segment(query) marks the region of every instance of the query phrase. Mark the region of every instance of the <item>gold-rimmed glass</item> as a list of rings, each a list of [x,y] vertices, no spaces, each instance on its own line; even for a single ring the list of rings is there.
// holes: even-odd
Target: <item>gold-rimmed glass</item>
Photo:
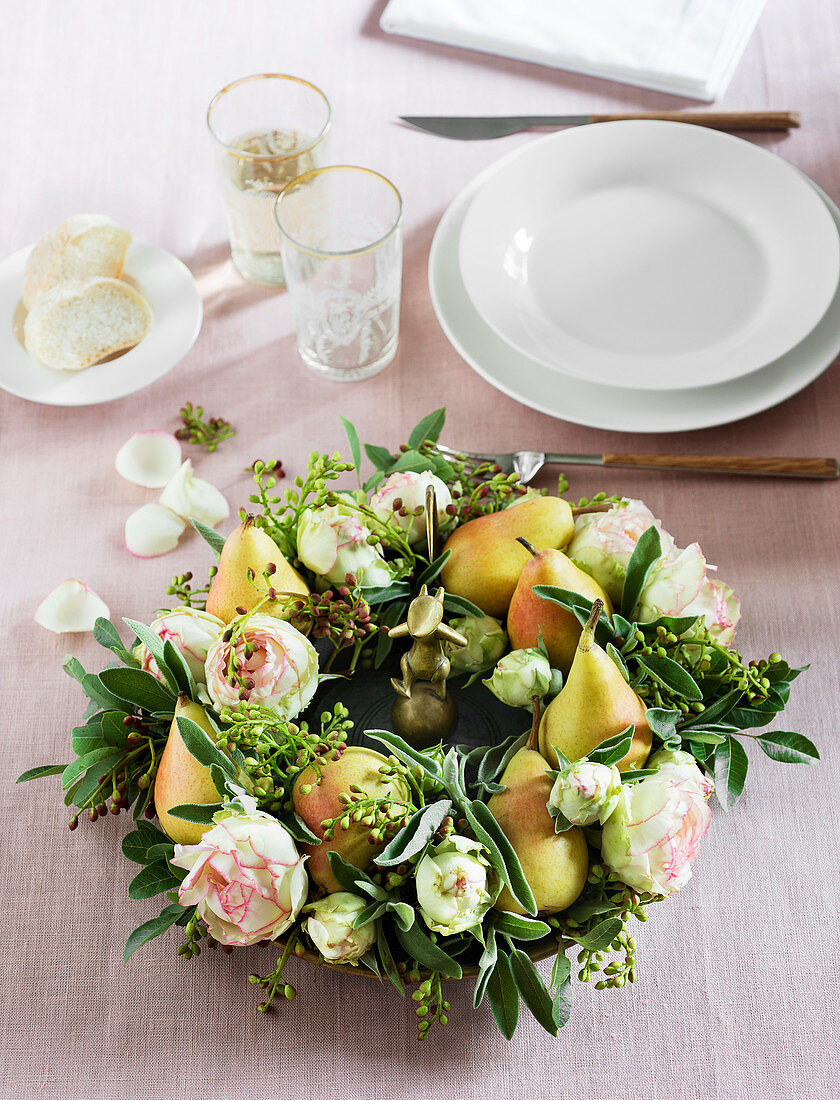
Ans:
[[[379,372],[394,358],[398,342],[402,256],[402,199],[394,184],[377,172],[357,166],[341,165],[311,170],[290,183],[277,198],[275,212],[288,288],[293,300],[299,352],[305,364],[321,376],[340,381],[361,380]]]
[[[207,125],[215,144],[220,189],[228,223],[233,263],[244,278],[259,285],[281,287],[285,285],[279,237],[273,211],[276,197],[290,181],[323,163],[327,138],[331,124],[331,107],[325,95],[311,82],[286,74],[268,73],[245,77],[228,84],[215,95],[207,110]]]

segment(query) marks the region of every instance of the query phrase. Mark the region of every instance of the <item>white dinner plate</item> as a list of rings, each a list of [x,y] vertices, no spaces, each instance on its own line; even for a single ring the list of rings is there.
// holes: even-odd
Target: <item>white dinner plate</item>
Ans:
[[[566,376],[511,348],[486,324],[470,301],[462,280],[458,260],[458,244],[463,218],[484,177],[478,176],[456,197],[441,219],[434,237],[429,258],[429,283],[434,310],[448,340],[472,369],[497,389],[516,400],[539,411],[570,422],[606,430],[645,433],[662,433],[701,429],[736,421],[769,408],[794,395],[818,377],[840,353],[840,288],[822,319],[799,345],[765,368],[730,382],[679,391],[647,391],[602,385]],[[832,217],[840,240],[840,210],[814,183],[810,183]]]
[[[461,271],[468,294],[483,319],[510,345],[564,374],[593,382],[643,389],[685,389],[728,381],[767,365],[794,347],[816,326],[835,294],[840,274],[840,240],[825,205],[797,170],[779,157],[744,140],[700,126],[672,122],[636,120],[569,129],[526,145],[492,166],[464,216],[459,249]]]
[[[145,295],[153,309],[153,320],[149,332],[137,346],[112,359],[76,372],[54,370],[40,363],[26,352],[21,341],[25,310],[20,302],[26,261],[32,246],[18,251],[0,262],[0,387],[17,396],[38,403],[62,406],[84,406],[106,402],[134,393],[163,377],[186,355],[197,337],[203,319],[203,304],[194,279],[187,267],[172,254],[148,242],[133,240],[128,249],[123,277]]]

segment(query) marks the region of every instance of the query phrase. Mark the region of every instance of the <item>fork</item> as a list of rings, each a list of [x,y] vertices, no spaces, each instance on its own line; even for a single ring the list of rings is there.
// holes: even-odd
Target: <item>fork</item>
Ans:
[[[835,479],[840,476],[840,464],[836,458],[715,456],[694,454],[674,455],[613,453],[591,454],[564,454],[527,451],[492,453],[479,453],[449,448],[441,444],[434,444],[443,457],[491,462],[507,474],[515,472],[522,483],[528,484],[546,464],[577,465],[667,470],[748,475],[754,476]]]

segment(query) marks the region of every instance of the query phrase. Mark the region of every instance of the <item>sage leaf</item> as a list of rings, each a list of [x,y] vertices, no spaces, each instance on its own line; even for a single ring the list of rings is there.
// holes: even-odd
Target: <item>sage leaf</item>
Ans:
[[[558,1029],[553,1017],[552,999],[545,986],[534,964],[525,952],[517,949],[510,954],[511,970],[521,997],[533,1015],[544,1029],[555,1036]]]
[[[377,930],[377,936],[376,947],[379,960],[387,976],[401,996],[405,998],[405,987],[395,961],[382,924],[381,922]]]
[[[462,969],[459,963],[453,959],[428,937],[419,927],[416,921],[409,930],[404,930],[399,924],[395,924],[395,932],[398,940],[409,956],[417,961],[421,967],[434,971],[446,976],[458,979],[462,978]]]
[[[212,528],[195,518],[191,518],[189,522],[196,531],[204,540],[209,545],[217,559],[219,558],[225,543],[225,538]]]
[[[415,584],[418,588],[424,584],[429,584],[438,576],[451,556],[451,549],[447,549],[441,554],[423,570],[419,574],[415,580]]]
[[[487,994],[496,1023],[504,1037],[510,1041],[515,1031],[519,1015],[519,991],[513,975],[509,956],[504,952],[500,952],[487,984]]]
[[[213,815],[224,807],[222,802],[206,804],[179,804],[167,810],[171,816],[194,823],[208,825],[213,825]]]
[[[453,612],[459,615],[468,615],[475,616],[480,618],[484,616],[483,610],[464,597],[455,595],[447,592],[444,597],[444,608],[448,611]]]
[[[564,1027],[570,1018],[571,1010],[572,987],[571,978],[567,977],[560,985],[555,994],[553,999],[552,1012],[554,1021],[558,1029]]]
[[[488,857],[491,863],[504,880],[513,896],[529,915],[537,915],[537,906],[531,888],[526,879],[514,849],[486,805],[478,800],[463,805],[464,813],[477,838],[488,849]]]
[[[94,638],[102,647],[110,650],[125,664],[135,668],[140,664],[126,648],[114,625],[107,619],[101,617],[96,620],[93,631]]]
[[[550,980],[550,988],[563,984],[569,978],[571,973],[571,961],[562,951],[558,951],[552,969]]]
[[[510,912],[502,911],[496,916],[494,926],[497,932],[518,940],[538,940],[549,934],[551,930],[548,924],[543,921],[516,914]]]
[[[111,763],[116,763],[122,754],[111,746],[107,745],[101,748],[95,749],[78,758],[63,769],[62,776],[62,786],[65,790],[69,788],[86,772],[98,763],[107,764],[100,773],[100,777],[104,775]]]
[[[595,749],[590,752],[587,757],[590,762],[610,766],[619,762],[629,752],[632,745],[634,730],[635,726],[632,724],[624,730],[598,744]]]
[[[445,799],[431,803],[415,813],[404,828],[398,832],[381,853],[373,860],[378,867],[391,867],[407,861],[423,851],[437,831],[451,807],[451,800]]]
[[[236,779],[236,770],[230,759],[213,743],[204,729],[191,719],[180,714],[176,719],[177,727],[187,749],[194,758],[201,764],[206,767],[218,766],[230,779]]]
[[[477,1009],[484,997],[488,982],[496,965],[498,954],[494,928],[492,924],[488,928],[483,952],[479,960],[478,967],[479,973],[474,990],[473,1005]]]
[[[441,780],[441,773],[437,761],[414,749],[410,746],[397,735],[385,730],[366,730],[366,736],[385,744],[396,757],[403,763],[411,767],[420,766],[427,775],[439,784]]]

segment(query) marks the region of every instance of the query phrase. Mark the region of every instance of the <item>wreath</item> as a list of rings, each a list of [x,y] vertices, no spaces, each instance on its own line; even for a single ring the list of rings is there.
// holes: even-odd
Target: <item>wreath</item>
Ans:
[[[73,762],[32,768],[19,781],[60,774],[73,831],[81,820],[131,812],[134,826],[121,842],[124,857],[141,865],[128,890],[135,901],[164,895],[166,907],[130,934],[124,958],[175,926],[183,958],[270,940],[280,952],[271,972],[248,979],[262,991],[261,1013],[296,994],[284,970],[292,955],[378,978],[412,1000],[420,1039],[449,1016],[445,980],[473,980],[475,1008],[487,997],[502,1034],[512,1037],[522,1002],[553,1036],[568,1021],[574,976],[604,990],[636,980],[635,922],[684,885],[711,817],[710,795],[728,812],[744,790],[750,741],[776,762],[811,762],[818,751],[803,735],[764,729],[783,711],[798,673],[778,653],[748,663],[732,645],[740,604],[695,544],[681,550],[642,502],[603,494],[571,505],[561,494],[534,491],[490,463],[438,449],[444,409],[423,418],[397,453],[367,443],[343,417],[352,459],[313,452],[306,472],[286,488],[280,462],[254,462],[255,491],[227,539],[199,520],[193,523],[217,558],[203,587],[189,574],[173,578],[168,606],[148,624],[124,619],[133,637],[127,645],[107,617],[97,618],[93,634],[115,659],[93,674],[71,656],[63,664],[89,700],[83,720],[72,732]],[[418,702],[420,719],[359,727],[354,716],[373,699]],[[451,705],[477,697],[470,742],[438,736]],[[534,963],[550,955],[555,959],[547,978]],[[374,470],[362,483],[363,452]]]

